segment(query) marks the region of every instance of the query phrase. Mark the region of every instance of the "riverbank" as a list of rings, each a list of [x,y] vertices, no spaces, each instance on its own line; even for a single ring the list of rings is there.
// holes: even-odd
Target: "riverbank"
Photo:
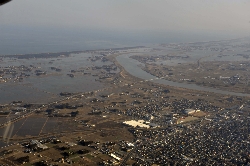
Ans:
[[[194,84],[183,83],[175,82],[163,79],[166,77],[159,78],[152,75],[143,70],[142,69],[142,68],[137,65],[141,63],[136,60],[129,58],[132,55],[130,54],[124,54],[123,56],[119,56],[116,58],[118,61],[130,74],[142,79],[146,80],[150,80],[155,82],[158,83],[175,87],[201,91],[208,93],[214,93],[223,95],[230,96],[249,97],[249,94],[239,93],[235,92],[225,91],[218,89],[206,87],[199,86]]]

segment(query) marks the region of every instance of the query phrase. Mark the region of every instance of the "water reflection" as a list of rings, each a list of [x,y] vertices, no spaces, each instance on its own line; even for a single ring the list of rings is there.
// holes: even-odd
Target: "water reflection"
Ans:
[[[8,145],[9,143],[9,141],[12,135],[13,130],[14,128],[14,124],[10,123],[7,123],[7,127],[6,125],[5,130],[3,134],[3,141],[7,143]]]

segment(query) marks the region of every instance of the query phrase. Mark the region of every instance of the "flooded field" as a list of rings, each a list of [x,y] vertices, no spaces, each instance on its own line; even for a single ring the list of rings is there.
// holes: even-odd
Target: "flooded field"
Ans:
[[[11,57],[0,57],[0,105],[8,104],[14,101],[22,101],[23,103],[40,104],[45,104],[65,98],[66,97],[60,95],[61,92],[75,93],[84,92],[88,92],[104,88],[104,83],[98,80],[102,75],[99,73],[103,66],[107,66],[113,64],[109,61],[103,60],[101,54],[86,53],[72,54],[65,56],[63,55],[59,57],[46,58],[38,57],[22,59]],[[51,133],[61,133],[75,130],[76,126],[72,122],[72,118],[67,118],[40,116],[34,116],[36,115],[23,118],[12,124],[13,129],[5,129],[9,127],[0,128],[0,136],[3,136],[7,131],[8,135],[8,139],[15,139],[45,135]],[[11,114],[0,117],[0,123],[4,124],[10,119],[20,116],[20,112],[11,111],[13,112]],[[5,146],[6,142],[0,142],[0,146]]]
[[[238,39],[234,40],[216,41],[207,42],[187,43],[183,43],[161,44],[152,46],[150,50],[143,51],[142,49],[137,49],[137,53],[134,53],[130,56],[137,55],[144,57],[151,57],[146,61],[147,63],[168,65],[169,66],[174,66],[178,64],[187,63],[197,63],[198,60],[205,61],[248,61],[249,57],[249,39]]]
[[[9,138],[11,143],[11,138],[16,139],[18,139],[24,137],[34,137],[41,136],[49,134],[59,134],[61,133],[73,131],[77,129],[72,118],[49,117],[33,116],[32,116],[27,118],[20,120],[13,125],[13,130],[6,130],[6,127],[2,128],[0,128],[0,135],[3,136],[6,132],[11,134],[11,135]],[[0,146],[1,148],[1,142],[3,146],[7,144],[6,143],[0,141]]]
[[[18,129],[15,134],[15,135],[12,136],[18,135],[16,136],[22,136],[24,137],[28,135],[33,136],[38,136],[40,133],[42,128],[45,123],[47,118],[39,117],[28,117],[30,118],[26,118],[24,122],[22,123],[20,127],[18,126],[16,126]]]
[[[25,102],[36,103],[46,103],[50,101],[54,101],[60,99],[59,93],[62,92],[85,92],[103,88],[103,84],[95,80],[97,76],[92,76],[88,70],[85,70],[95,66],[101,66],[110,64],[110,62],[94,61],[90,61],[89,58],[95,56],[89,53],[82,53],[80,54],[73,54],[68,57],[63,56],[59,58],[36,58],[28,59],[6,58],[2,58],[0,61],[0,67],[3,69],[8,68],[12,66],[22,66],[28,67],[32,66],[35,71],[26,72],[24,73],[30,75],[20,80],[14,80],[15,76],[8,78],[7,82],[0,82],[0,104],[4,104],[20,100]],[[41,75],[37,76],[34,72],[38,70],[46,73],[46,75]],[[68,75],[74,71],[78,71],[80,70],[84,72],[75,73],[73,78]],[[54,69],[58,69],[57,71]]]
[[[76,126],[73,124],[74,122],[72,118],[64,118],[56,117],[52,117],[48,119],[42,131],[41,130],[41,134],[54,133],[60,133],[65,132],[74,131]]]
[[[59,57],[45,58],[36,58],[36,55],[32,58],[25,59],[9,57],[2,57],[0,60],[0,69],[8,69],[14,66],[18,67],[19,73],[10,73],[14,76],[8,76],[6,83],[3,75],[4,81],[0,82],[0,104],[4,104],[19,100],[32,103],[45,103],[58,100],[62,97],[58,94],[61,92],[86,92],[100,89],[105,86],[98,81],[96,81],[98,74],[95,70],[91,70],[92,67],[100,67],[104,65],[110,65],[111,62],[98,59],[98,54],[91,52],[85,52],[77,54],[70,54],[69,56],[61,55]],[[155,45],[151,47],[131,49],[128,53],[132,56],[149,57],[146,63],[151,63],[167,65],[175,65],[185,63],[195,63],[205,61],[248,61],[249,56],[248,41],[243,39],[239,40],[213,42],[187,43],[160,45]],[[16,79],[17,74],[25,75],[22,80]],[[129,63],[144,64],[131,60],[126,65],[131,65]],[[29,71],[24,71],[23,68],[33,68]],[[122,53],[126,53],[126,49],[119,52]],[[133,72],[138,72],[134,70]]]

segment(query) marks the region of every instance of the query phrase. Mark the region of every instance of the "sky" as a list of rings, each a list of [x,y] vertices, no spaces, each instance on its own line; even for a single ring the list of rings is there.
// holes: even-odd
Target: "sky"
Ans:
[[[32,31],[36,34],[46,35],[45,31],[50,31],[49,35],[60,34],[64,34],[74,35],[70,32],[76,32],[73,34],[77,37],[77,33],[87,36],[91,39],[90,33],[102,35],[106,38],[115,34],[119,36],[119,33],[128,40],[129,36],[144,35],[149,38],[156,36],[162,38],[170,36],[174,39],[174,34],[181,39],[187,36],[203,36],[204,42],[207,36],[210,41],[210,36],[225,38],[237,38],[250,36],[250,0],[71,0],[73,1],[65,0],[11,0],[13,1],[0,7],[0,35],[9,34],[15,35],[26,34],[25,31]]]

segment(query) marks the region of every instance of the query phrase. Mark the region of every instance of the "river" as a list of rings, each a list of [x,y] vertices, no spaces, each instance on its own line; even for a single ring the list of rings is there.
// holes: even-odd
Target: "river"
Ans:
[[[195,90],[211,92],[226,95],[231,95],[245,97],[245,96],[249,96],[249,94],[240,93],[227,91],[223,90],[216,89],[207,87],[199,86],[195,84],[180,83],[166,80],[164,79],[156,79],[158,78],[154,76],[141,69],[138,65],[145,65],[134,59],[133,59],[129,57],[133,55],[131,54],[125,54],[118,56],[116,59],[120,65],[122,65],[127,72],[136,77],[142,79],[147,80],[165,85],[166,85],[183,88]]]

